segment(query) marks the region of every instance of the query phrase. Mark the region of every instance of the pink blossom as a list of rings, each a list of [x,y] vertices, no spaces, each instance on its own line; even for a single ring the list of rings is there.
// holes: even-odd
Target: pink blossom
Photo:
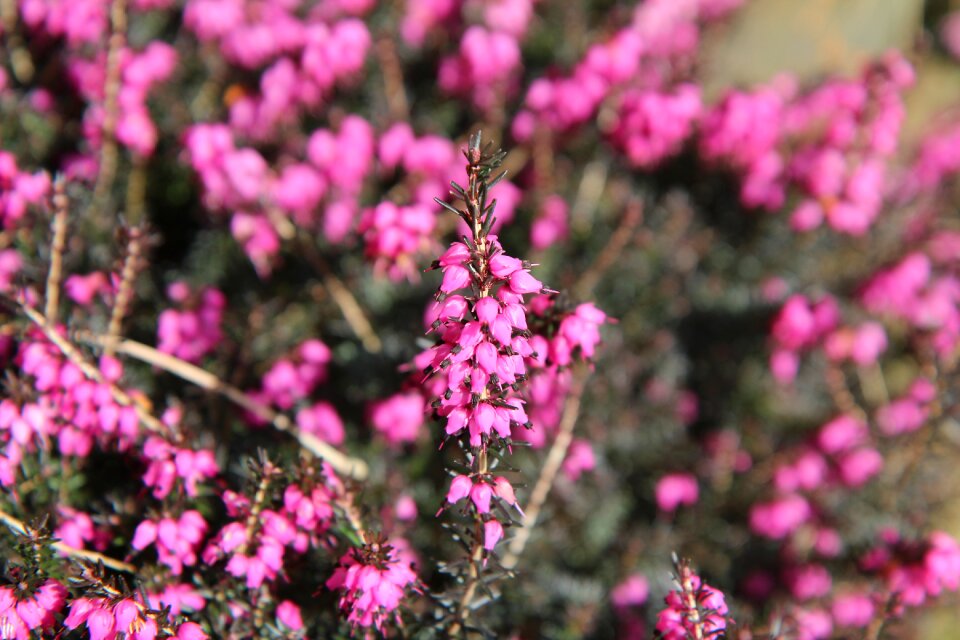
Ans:
[[[417,579],[412,567],[401,557],[394,546],[368,545],[369,551],[381,557],[376,564],[364,564],[365,557],[356,549],[349,550],[340,560],[333,574],[325,583],[328,589],[341,591],[339,607],[353,626],[382,629],[387,620],[393,617],[398,606]]]
[[[649,595],[649,587],[647,579],[641,574],[632,574],[616,586],[611,592],[610,599],[614,606],[618,608],[623,608],[642,605],[646,602]]]
[[[711,634],[721,634],[726,627],[726,615],[728,610],[723,593],[700,580],[698,575],[680,576],[681,590],[671,591],[665,598],[666,607],[658,614],[656,628],[665,640],[684,640],[693,634],[694,620],[698,620],[702,631]],[[692,599],[696,604],[696,610],[687,603]],[[693,598],[687,597],[688,591]]]
[[[699,493],[697,482],[693,475],[685,473],[674,473],[662,477],[657,483],[655,492],[658,507],[661,511],[673,512],[681,505],[692,506],[698,501]]]
[[[808,501],[801,496],[794,494],[789,494],[768,502],[755,504],[751,509],[749,521],[751,530],[755,533],[773,539],[782,539],[794,531],[811,517],[813,511]]]
[[[838,596],[834,599],[831,609],[835,622],[839,626],[862,628],[867,626],[873,619],[875,612],[875,608],[872,600],[868,595],[852,593]]]
[[[500,540],[503,538],[504,532],[503,528],[499,521],[492,519],[484,522],[484,549],[488,551],[492,551]]]
[[[574,438],[571,443],[562,467],[565,476],[572,481],[577,481],[583,472],[595,470],[596,464],[596,458],[592,445],[586,440],[578,438]]]
[[[295,604],[289,600],[285,600],[278,605],[276,611],[276,615],[279,622],[286,627],[292,630],[297,631],[302,630],[304,626],[301,615],[300,608]]]

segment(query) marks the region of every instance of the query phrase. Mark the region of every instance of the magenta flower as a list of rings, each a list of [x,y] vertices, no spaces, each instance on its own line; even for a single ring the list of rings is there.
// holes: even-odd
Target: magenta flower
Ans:
[[[690,506],[696,504],[699,497],[698,485],[695,477],[685,473],[676,473],[664,476],[657,483],[655,492],[658,506],[662,511],[673,512],[681,505]]]
[[[417,577],[410,563],[395,547],[388,544],[371,543],[359,548],[351,548],[340,560],[338,566],[326,583],[328,589],[341,591],[339,607],[352,625],[381,630],[387,621],[398,617],[397,609],[409,590],[415,589]]]

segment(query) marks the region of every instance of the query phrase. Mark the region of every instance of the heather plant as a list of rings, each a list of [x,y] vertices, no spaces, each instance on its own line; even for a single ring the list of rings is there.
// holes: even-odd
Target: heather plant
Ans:
[[[925,104],[938,73],[959,74],[960,13],[930,1],[908,39],[837,69],[775,69],[753,82],[732,81],[708,63],[766,0],[656,0],[580,3],[527,0],[73,0],[0,0],[0,617],[0,639],[408,638],[864,638],[953,637],[932,627],[938,610],[953,611],[960,588],[956,366],[960,347],[960,230],[956,222],[960,127],[956,103]]]

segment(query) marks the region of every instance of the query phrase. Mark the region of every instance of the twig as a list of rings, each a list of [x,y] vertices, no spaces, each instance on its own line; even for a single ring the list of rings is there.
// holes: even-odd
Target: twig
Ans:
[[[587,298],[600,279],[615,262],[629,242],[634,232],[643,219],[643,205],[641,200],[631,200],[627,205],[626,210],[617,228],[601,251],[596,260],[590,267],[577,281],[572,289],[575,296],[580,299]]]
[[[92,203],[94,209],[102,207],[115,178],[118,161],[118,149],[115,135],[118,118],[118,102],[121,80],[121,55],[126,42],[127,20],[127,9],[126,0],[112,0],[110,7],[110,21],[111,27],[108,45],[104,91],[104,107],[100,160]]]
[[[99,369],[80,353],[72,343],[59,333],[53,325],[46,322],[45,318],[35,309],[24,301],[19,301],[18,306],[28,318],[33,323],[45,334],[46,338],[60,350],[63,355],[80,369],[86,377],[106,386],[110,391],[112,397],[119,405],[132,407],[136,413],[140,422],[149,431],[167,439],[172,435],[174,440],[179,440],[180,434],[174,426],[166,426],[155,417],[125,391],[116,385],[106,381]]]
[[[388,35],[379,39],[376,46],[376,51],[384,82],[384,86],[389,112],[392,119],[399,122],[409,120],[409,103],[405,88],[401,65],[393,41]]]
[[[68,207],[69,202],[65,190],[65,181],[62,176],[58,176],[54,183],[54,193],[53,198],[54,214],[52,227],[51,258],[45,290],[45,311],[44,315],[47,321],[52,324],[56,323],[59,304],[59,297],[62,272],[62,263],[66,242]]]
[[[379,353],[382,349],[382,342],[354,296],[346,286],[332,271],[313,243],[302,236],[300,244],[306,256],[323,278],[323,285],[340,309],[346,320],[366,351],[370,353]]]
[[[458,620],[454,622],[448,630],[449,636],[458,635],[473,609],[471,605],[481,580],[480,579],[481,574],[479,566],[483,556],[483,546],[480,541],[479,532],[478,533],[477,541],[470,558],[469,583],[458,605]]]
[[[866,420],[866,416],[863,410],[859,405],[847,386],[845,374],[841,368],[832,364],[827,366],[824,376],[829,392],[837,408],[843,412],[854,416],[861,420]]]
[[[17,27],[17,4],[15,0],[0,0],[0,16],[6,41],[11,68],[18,82],[27,86],[32,80],[35,72],[35,68],[30,53],[26,48]]]
[[[123,320],[126,314],[134,293],[134,283],[139,270],[145,243],[145,228],[142,224],[130,228],[126,252],[120,275],[120,281],[112,310],[107,332],[108,341],[104,346],[106,355],[112,355],[114,350],[114,343],[119,337],[121,333]]]
[[[135,574],[137,568],[130,564],[115,559],[98,552],[75,548],[60,541],[53,541],[50,546],[65,555],[95,563],[101,563],[105,566],[117,571]],[[24,523],[0,509],[0,521],[15,532],[23,536],[31,536],[31,531]]]
[[[225,382],[210,372],[170,355],[138,342],[123,338],[115,344],[116,352],[139,360],[173,374],[206,390],[220,394],[235,404],[273,425],[278,430],[291,433],[306,450],[329,463],[338,473],[359,480],[365,480],[370,470],[363,460],[349,457],[315,436],[302,431],[285,415],[251,398],[241,390]],[[108,338],[82,331],[77,337],[82,341],[103,346]]]
[[[507,553],[501,561],[502,567],[513,570],[524,550],[558,472],[560,469],[572,439],[573,429],[578,419],[586,380],[586,374],[581,369],[575,375],[573,384],[565,403],[557,435],[545,461],[539,477],[534,487],[519,530],[510,542]]]
[[[128,177],[126,193],[125,214],[127,220],[136,225],[141,224],[145,214],[145,207],[147,183],[147,177],[146,160],[139,156],[134,156],[132,166]]]
[[[592,224],[590,219],[606,187],[609,170],[608,162],[597,160],[590,163],[585,167],[578,189],[575,201],[571,209],[571,226],[579,233],[588,233]]]

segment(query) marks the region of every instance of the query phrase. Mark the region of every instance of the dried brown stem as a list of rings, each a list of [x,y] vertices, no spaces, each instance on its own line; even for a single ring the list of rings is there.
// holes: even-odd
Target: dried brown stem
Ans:
[[[107,342],[104,346],[106,355],[112,355],[114,350],[114,343],[121,334],[123,321],[133,297],[135,281],[139,271],[145,246],[145,231],[143,226],[136,226],[131,228],[125,256],[120,274],[120,281],[112,310],[107,332]]]
[[[510,569],[515,567],[527,544],[552,486],[565,458],[571,442],[574,427],[579,417],[581,402],[586,380],[586,373],[582,369],[575,373],[573,384],[565,403],[557,435],[551,447],[530,497],[521,526],[511,541],[508,550],[501,563],[505,568]]]
[[[332,271],[326,261],[311,241],[303,237],[300,243],[306,256],[323,278],[323,285],[340,309],[346,320],[366,351],[370,353],[379,353],[382,349],[382,342],[360,305],[347,286]]]
[[[261,515],[266,505],[270,484],[277,475],[278,469],[267,460],[264,465],[258,486],[252,501],[252,506],[245,523],[245,541],[237,551],[238,555],[247,555],[251,543],[254,539],[259,525],[261,521]]]
[[[45,291],[45,311],[44,315],[47,321],[52,324],[56,324],[59,305],[59,297],[62,272],[62,262],[66,241],[68,206],[69,202],[65,190],[65,180],[59,176],[54,183],[54,193],[53,198],[54,214],[52,226],[51,256]]]
[[[643,221],[643,203],[638,200],[631,200],[628,204],[625,212],[617,228],[599,254],[597,259],[590,267],[577,281],[572,289],[576,298],[583,299],[588,297],[600,279],[615,263],[632,238],[637,227]]]
[[[402,67],[393,41],[388,35],[379,39],[376,46],[376,53],[382,72],[387,103],[391,118],[395,121],[409,121],[409,103],[404,83]]]
[[[17,28],[17,5],[16,0],[0,0],[0,19],[5,37],[11,68],[18,82],[24,85],[30,84],[36,71],[30,53],[26,48]]]
[[[132,565],[115,559],[97,552],[72,547],[60,541],[53,541],[50,546],[64,555],[94,563],[101,563],[105,566],[114,570],[131,574],[136,573],[136,568]],[[18,534],[24,536],[29,536],[33,533],[24,523],[0,509],[0,521]]]
[[[118,102],[121,80],[121,54],[126,43],[127,21],[127,0],[112,0],[110,11],[110,35],[108,45],[104,91],[104,108],[101,149],[97,180],[92,201],[94,208],[102,207],[113,184],[118,164],[118,149],[115,135],[118,118]]]
[[[571,211],[571,226],[579,233],[586,233],[590,231],[593,214],[606,187],[609,171],[609,164],[603,161],[599,160],[590,163],[585,167]]]
[[[168,372],[209,391],[220,394],[235,404],[271,424],[279,430],[291,433],[307,451],[328,462],[339,474],[359,480],[365,480],[370,469],[363,460],[349,457],[315,436],[302,431],[285,415],[277,412],[268,406],[253,399],[239,389],[225,382],[215,375],[199,367],[135,341],[124,339],[116,342],[115,347],[116,353],[134,358]],[[79,339],[92,344],[105,345],[108,338],[85,332],[77,334]]]
[[[125,211],[127,220],[136,225],[142,224],[146,210],[145,203],[146,199],[147,177],[146,161],[142,158],[135,157],[127,182]]]
[[[483,556],[483,549],[481,533],[478,526],[476,543],[470,558],[470,566],[468,578],[468,584],[458,605],[457,619],[448,630],[449,636],[454,636],[460,633],[464,624],[468,619],[472,609],[471,605],[475,596],[480,583],[481,574],[480,566]]]

